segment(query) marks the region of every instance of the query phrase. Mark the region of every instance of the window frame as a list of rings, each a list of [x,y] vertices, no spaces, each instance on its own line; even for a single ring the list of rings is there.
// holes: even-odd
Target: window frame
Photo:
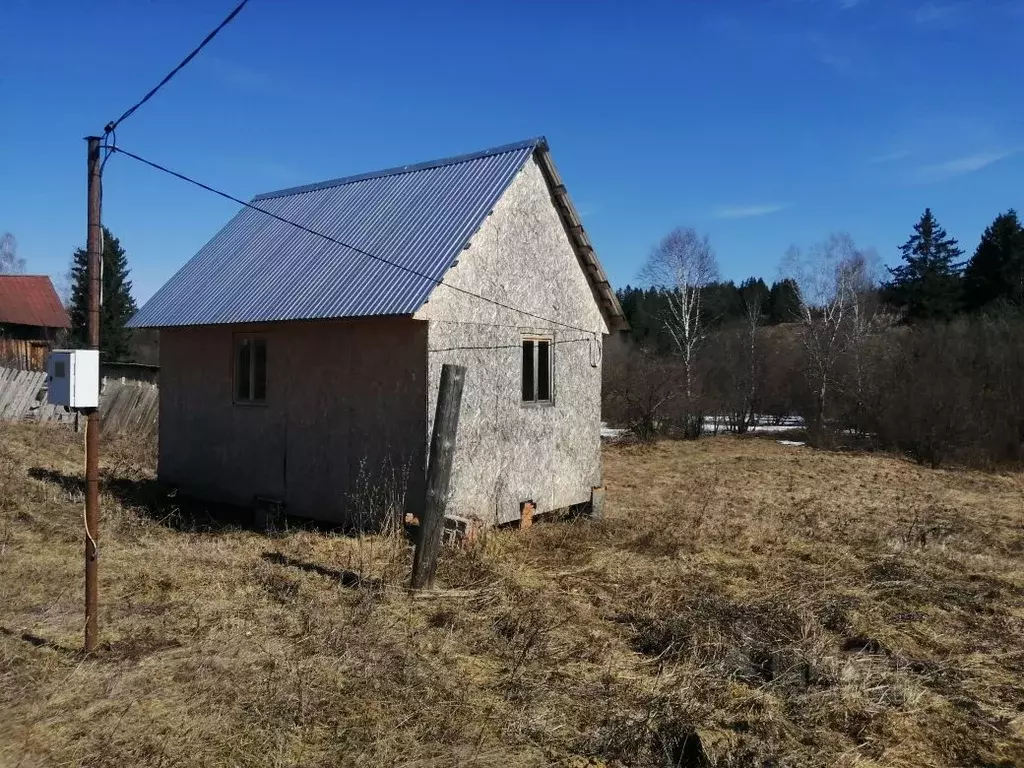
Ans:
[[[554,333],[544,332],[524,331],[521,335],[519,349],[520,371],[520,382],[519,393],[520,405],[524,408],[539,408],[554,407],[556,398],[555,387],[555,357],[554,353],[555,343]],[[548,399],[538,399],[540,382],[539,371],[540,346],[539,341],[547,344]],[[533,399],[528,400],[523,397],[525,384],[524,373],[525,369],[524,364],[525,344],[532,343],[532,379]]]
[[[266,407],[268,402],[268,389],[269,369],[267,351],[269,346],[267,335],[258,333],[234,333],[233,337],[232,350],[232,401],[234,405],[258,407]],[[256,357],[254,353],[257,343],[261,343],[264,351],[263,378],[263,397],[258,399],[253,396],[256,388]],[[249,396],[244,398],[239,395],[239,387],[241,370],[241,351],[244,345],[249,345],[248,372],[248,388]]]

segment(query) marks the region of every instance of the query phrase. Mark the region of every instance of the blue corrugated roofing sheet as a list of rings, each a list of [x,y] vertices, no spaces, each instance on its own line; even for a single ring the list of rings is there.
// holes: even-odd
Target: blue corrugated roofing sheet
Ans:
[[[255,206],[415,272],[400,269],[245,207],[138,311],[128,325],[136,328],[411,314],[421,306],[525,162],[545,140],[538,138],[469,155],[329,181],[257,196],[252,202]]]

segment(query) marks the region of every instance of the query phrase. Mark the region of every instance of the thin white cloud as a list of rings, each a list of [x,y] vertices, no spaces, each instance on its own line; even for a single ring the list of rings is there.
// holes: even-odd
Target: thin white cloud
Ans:
[[[832,53],[824,53],[818,56],[820,62],[840,74],[847,76],[855,74],[856,68],[852,59],[848,57]]]
[[[791,4],[810,5],[816,5],[820,7],[831,7],[840,11],[847,11],[865,3],[868,0],[788,0]]]
[[[939,181],[953,178],[981,170],[1013,155],[1017,154],[1018,150],[981,152],[956,158],[939,163],[922,166],[917,171],[917,179],[924,182]]]
[[[788,1],[795,4],[816,5],[823,7],[831,6],[841,11],[845,11],[850,10],[866,2],[868,0],[790,0]]]
[[[870,158],[870,162],[874,164],[882,164],[893,163],[905,159],[911,155],[911,151],[908,149],[900,149],[889,152]]]
[[[859,68],[857,59],[863,58],[858,53],[848,42],[840,40],[832,36],[828,36],[817,33],[812,33],[807,36],[807,43],[813,56],[823,65],[831,69],[841,76],[851,77],[856,75]]]
[[[915,22],[920,25],[950,25],[956,22],[960,9],[960,3],[942,3],[928,2],[918,8],[914,17]]]
[[[723,206],[718,208],[713,212],[714,218],[725,219],[736,219],[757,217],[776,213],[790,207],[790,204],[753,204],[755,205]]]
[[[205,67],[210,74],[224,85],[250,91],[275,91],[279,84],[272,75],[213,55],[207,55],[202,60]]]

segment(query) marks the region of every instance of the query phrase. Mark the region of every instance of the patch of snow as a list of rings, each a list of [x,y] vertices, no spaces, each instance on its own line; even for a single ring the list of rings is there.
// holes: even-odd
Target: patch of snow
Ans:
[[[803,428],[805,425],[803,419],[797,416],[785,417],[781,419],[766,415],[755,415],[753,423],[747,427],[747,434],[758,433],[781,433]],[[704,423],[704,432],[712,434],[731,434],[728,417],[722,415],[705,416]]]
[[[782,432],[786,432],[802,428],[799,426],[780,424],[765,424],[761,425],[755,425],[748,428],[749,432],[769,433]]]
[[[780,439],[781,440],[777,440],[777,444],[788,446],[802,447],[806,445],[806,443],[802,441],[796,441]]]
[[[797,416],[786,417],[781,419],[765,415],[755,415],[754,423],[747,428],[747,434],[759,433],[766,434],[784,433],[803,428],[804,424],[803,419]],[[727,417],[720,415],[713,415],[704,417],[704,435],[727,435],[732,433],[728,425]],[[611,427],[605,422],[601,422],[600,434],[603,439],[621,439],[629,436],[629,429]]]

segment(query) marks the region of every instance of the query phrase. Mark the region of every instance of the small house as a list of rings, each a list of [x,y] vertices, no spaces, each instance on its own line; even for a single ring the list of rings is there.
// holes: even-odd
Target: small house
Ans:
[[[129,325],[160,331],[159,478],[191,495],[241,504],[275,502],[296,515],[345,523],[362,523],[367,510],[385,499],[400,512],[418,513],[422,509],[429,440],[442,364],[467,366],[447,514],[491,525],[516,521],[527,502],[539,513],[590,502],[593,489],[601,485],[600,448],[601,357],[603,336],[626,325],[622,311],[553,163],[544,138],[461,156],[301,186],[256,196],[138,311]]]
[[[58,296],[49,277],[42,275],[0,275],[0,365],[12,365],[19,368],[38,370],[43,369],[47,353],[58,339],[58,335],[70,328],[69,317]]]

